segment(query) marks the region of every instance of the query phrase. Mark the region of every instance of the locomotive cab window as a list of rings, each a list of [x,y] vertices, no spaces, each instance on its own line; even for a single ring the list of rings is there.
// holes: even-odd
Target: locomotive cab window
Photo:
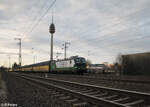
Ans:
[[[77,57],[77,59],[75,59],[76,63],[80,63],[80,61]]]
[[[82,63],[86,63],[85,59],[81,58]]]

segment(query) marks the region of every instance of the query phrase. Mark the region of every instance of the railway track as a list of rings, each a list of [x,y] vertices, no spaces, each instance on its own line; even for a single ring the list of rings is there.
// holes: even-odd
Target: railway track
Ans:
[[[86,76],[76,76],[72,75],[71,77],[76,78],[81,78],[81,77],[85,79],[92,79],[103,80],[107,81],[120,82],[132,83],[141,84],[150,84],[150,80],[142,80],[132,79],[118,78],[116,77],[118,76],[114,77],[104,77],[100,76],[102,77],[88,76],[84,75]],[[54,74],[54,76],[55,76],[55,75]]]
[[[87,76],[73,75],[57,74],[43,73],[37,74],[39,73],[31,73],[31,75],[37,75],[43,77],[53,78],[56,79],[69,81],[83,83],[88,84],[101,86],[115,88],[123,89],[128,90],[142,92],[146,93],[150,93],[150,82],[148,81],[149,79],[142,80],[138,79],[137,80],[135,79],[130,79],[132,78],[126,79],[120,77],[118,78],[112,77],[108,77],[104,76],[106,75],[97,77],[93,76]]]
[[[130,83],[143,84],[150,84],[150,80],[143,80],[135,79],[131,79],[131,76],[130,79],[120,78],[122,77],[118,78],[118,76],[110,77],[111,76],[106,77],[108,76],[105,77],[103,74],[103,76],[99,76],[99,78],[96,74],[96,76],[82,75],[69,75],[70,76],[68,77],[75,78],[82,79],[80,78],[84,79],[88,79],[86,80],[90,79],[101,80],[107,81],[118,82]],[[67,78],[68,76],[68,75],[60,74],[53,74],[46,73],[47,74],[48,74],[49,77],[53,77],[64,78],[62,77]],[[45,73],[41,73],[37,73],[37,75],[41,76],[45,76]],[[33,73],[34,76],[36,73]]]
[[[124,90],[117,89],[105,87],[98,86],[86,84],[76,83],[77,82],[72,82],[61,80],[47,78],[36,76],[25,74],[17,74],[16,72],[16,75],[27,80],[48,88],[54,90],[54,95],[58,97],[61,100],[63,100],[68,103],[72,103],[73,106],[87,106],[91,107],[92,106],[117,107],[149,107],[150,105],[150,94],[137,92]]]

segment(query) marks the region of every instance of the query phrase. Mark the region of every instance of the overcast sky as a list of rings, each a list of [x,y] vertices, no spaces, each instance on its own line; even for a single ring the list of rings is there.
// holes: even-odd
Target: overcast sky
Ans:
[[[93,63],[100,63],[105,62],[114,63],[115,59],[118,54],[128,54],[133,53],[146,52],[150,51],[150,0],[57,0],[54,6],[54,23],[56,27],[56,32],[54,35],[54,58],[56,58],[56,52],[63,53],[58,57],[63,59],[64,55],[64,50],[62,50],[62,44],[65,42],[70,42],[70,45],[68,45],[67,53],[67,57],[77,55],[85,57],[86,59],[90,59]],[[49,59],[50,41],[49,26],[51,22],[51,9],[45,14],[50,5],[52,4],[53,0],[1,0],[0,3],[0,53],[18,53],[18,49],[17,40],[14,40],[15,37],[22,37],[22,50],[23,64],[29,64],[33,63],[33,56],[35,56],[35,62],[45,61]],[[0,65],[8,66],[8,54],[0,54]],[[10,55],[11,63],[18,62],[18,55]]]

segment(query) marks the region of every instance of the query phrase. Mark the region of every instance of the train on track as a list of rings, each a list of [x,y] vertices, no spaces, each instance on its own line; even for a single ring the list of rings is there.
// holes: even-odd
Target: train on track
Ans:
[[[84,57],[72,56],[72,57],[65,59],[53,61],[47,61],[34,64],[22,66],[20,67],[14,68],[10,71],[20,72],[18,71],[23,72],[49,72],[49,71],[53,73],[68,73],[83,74],[85,72],[86,72],[87,69],[86,68],[87,64],[85,59]]]

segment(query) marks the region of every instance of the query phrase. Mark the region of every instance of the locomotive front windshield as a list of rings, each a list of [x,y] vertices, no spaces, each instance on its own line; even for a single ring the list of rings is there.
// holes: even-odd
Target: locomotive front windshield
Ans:
[[[86,63],[85,59],[83,58],[76,58],[75,61],[77,63]]]
[[[87,63],[86,62],[84,58],[82,58],[79,60],[83,63]]]

